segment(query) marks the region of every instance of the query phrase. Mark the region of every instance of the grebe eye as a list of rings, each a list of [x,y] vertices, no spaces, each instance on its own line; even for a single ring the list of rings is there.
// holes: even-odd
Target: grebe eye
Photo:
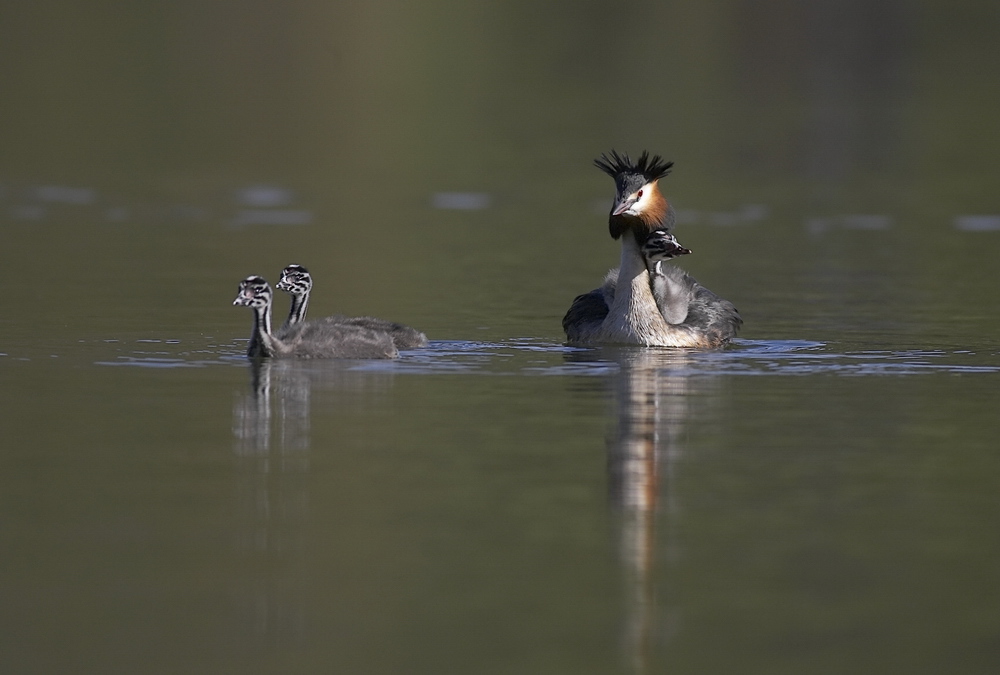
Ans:
[[[643,195],[643,190],[639,190],[637,193],[636,197],[637,199],[641,199]]]

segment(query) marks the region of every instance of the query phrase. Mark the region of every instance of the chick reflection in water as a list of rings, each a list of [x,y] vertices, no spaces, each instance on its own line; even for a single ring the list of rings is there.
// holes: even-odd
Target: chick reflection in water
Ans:
[[[299,647],[314,628],[307,625],[315,581],[309,559],[311,485],[312,405],[321,406],[324,424],[340,428],[360,410],[386,405],[382,400],[394,385],[392,372],[359,370],[350,362],[336,360],[252,359],[248,364],[250,387],[241,386],[234,401],[232,425],[234,440],[234,538],[238,553],[244,561],[242,576],[237,581],[238,623],[249,647],[257,648],[266,637],[266,643]]]
[[[249,392],[240,395],[234,407],[233,422],[233,434],[237,440],[236,453],[243,456],[266,455],[271,448],[272,425],[279,424],[278,446],[282,452],[305,450],[309,448],[311,383],[307,374],[293,367],[293,362],[259,359],[251,362],[251,384]]]
[[[235,440],[233,541],[243,562],[235,587],[237,633],[248,645],[258,645],[263,638],[270,643],[296,645],[307,633],[306,618],[311,580],[302,554],[307,548],[310,496],[310,412],[311,384],[307,376],[295,367],[313,363],[294,360],[255,359],[249,365],[252,380],[249,391],[241,391],[234,402],[232,428]]]
[[[672,497],[669,484],[672,474],[672,465],[682,452],[680,440],[688,413],[688,403],[693,382],[684,372],[692,356],[684,352],[624,348],[613,355],[621,369],[614,379],[615,431],[609,438],[607,451],[609,496],[619,524],[618,546],[625,579],[625,620],[623,628],[625,650],[635,673],[649,672],[654,636],[670,635],[674,628],[673,617],[656,618],[657,551],[665,548],[657,533],[657,516],[671,511]]]

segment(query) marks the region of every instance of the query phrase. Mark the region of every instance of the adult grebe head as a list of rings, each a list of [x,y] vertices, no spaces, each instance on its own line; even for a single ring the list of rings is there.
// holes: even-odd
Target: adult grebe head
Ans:
[[[658,188],[658,180],[669,174],[674,162],[665,161],[658,155],[651,156],[647,151],[643,151],[637,160],[633,161],[627,153],[620,154],[613,150],[594,161],[595,165],[615,180],[616,194],[609,216],[609,232],[615,240],[631,228],[639,241],[643,240],[651,232],[658,229],[670,230],[673,224],[673,210]]]

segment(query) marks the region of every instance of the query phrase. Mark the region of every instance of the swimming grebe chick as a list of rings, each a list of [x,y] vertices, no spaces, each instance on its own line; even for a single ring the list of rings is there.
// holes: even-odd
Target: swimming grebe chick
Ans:
[[[733,305],[710,292],[681,270],[660,263],[691,251],[679,245],[670,232],[674,221],[673,209],[659,190],[658,180],[669,173],[673,163],[644,151],[634,163],[629,157],[613,152],[594,161],[596,166],[613,177],[616,185],[616,195],[609,217],[609,231],[612,237],[621,240],[621,266],[607,275],[604,286],[576,298],[562,321],[569,342],[576,344],[612,343],[676,347],[717,347],[734,338],[742,320]]]
[[[304,321],[306,316],[310,292],[313,284],[311,276],[305,267],[295,264],[290,264],[282,270],[280,280],[276,283],[276,288],[289,294],[291,298],[290,312],[280,330],[286,330],[291,326]]]
[[[324,322],[301,322],[290,327],[278,338],[271,333],[271,314],[272,292],[270,286],[261,276],[251,276],[240,282],[238,295],[232,304],[239,306],[249,306],[254,312],[253,328],[247,354],[250,358],[269,357],[379,359],[398,357],[398,352],[388,332],[353,325]]]
[[[313,284],[311,274],[302,265],[290,265],[282,270],[281,278],[275,287],[290,294],[292,298],[289,316],[282,328],[282,332],[305,320],[310,294]],[[397,349],[404,350],[428,346],[428,341],[425,334],[409,326],[373,317],[348,317],[341,315],[334,315],[319,320],[323,322],[338,323],[357,326],[374,330],[388,332]]]

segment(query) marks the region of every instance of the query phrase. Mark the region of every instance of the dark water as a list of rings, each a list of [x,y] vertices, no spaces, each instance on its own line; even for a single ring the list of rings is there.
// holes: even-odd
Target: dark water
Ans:
[[[1000,243],[997,11],[990,3],[759,3],[503,4],[135,3],[130,6],[10,3],[0,13],[0,229],[0,438],[0,671],[16,673],[667,673],[996,673],[1000,668],[999,528],[1000,292],[994,278]],[[685,269],[739,307],[747,323],[739,341],[722,351],[565,348],[559,321],[573,296],[594,287],[618,256],[604,224],[612,183],[588,163],[609,148],[658,151],[678,163],[662,187],[678,210]],[[433,343],[394,362],[274,362],[255,369],[243,358],[250,316],[231,304],[238,280],[253,272],[272,279],[291,261],[307,265],[317,277],[312,313],[372,313],[422,328]]]

